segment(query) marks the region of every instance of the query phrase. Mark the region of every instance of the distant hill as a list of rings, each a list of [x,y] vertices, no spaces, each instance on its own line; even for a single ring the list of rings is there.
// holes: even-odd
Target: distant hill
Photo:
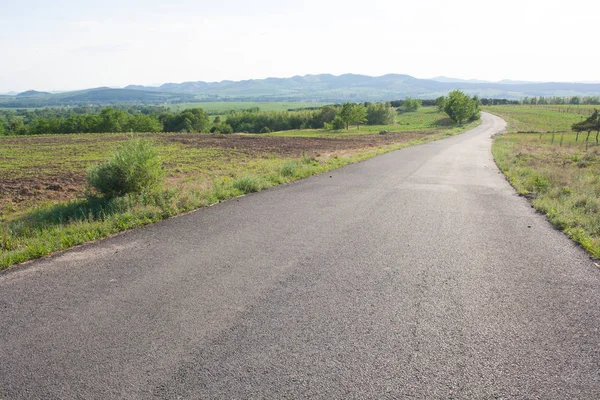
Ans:
[[[430,79],[438,82],[451,83],[491,83],[493,82],[483,80],[471,79],[467,80],[463,79],[453,78],[442,76],[440,76]]]
[[[457,88],[471,95],[477,94],[481,97],[514,99],[537,96],[600,96],[600,84],[572,83],[545,83],[514,81],[492,82],[439,77],[432,79],[418,79],[408,75],[392,74],[376,77],[353,74],[336,76],[329,74],[321,74],[278,78],[256,79],[239,81],[166,83],[159,86],[130,85],[122,89],[106,88],[99,88],[53,94],[33,91],[24,92],[16,96],[4,96],[0,98],[0,107],[28,107],[127,104],[173,104],[185,102],[212,101],[279,101],[326,102],[335,103],[347,101],[357,102],[395,100],[409,97],[425,99],[433,99]]]
[[[33,90],[29,90],[21,93],[19,93],[15,96],[20,97],[26,97],[42,95],[49,95],[52,93],[46,92],[42,92]]]
[[[408,75],[392,74],[376,77],[352,74],[337,76],[327,74],[296,76],[289,78],[272,78],[240,81],[202,82],[167,83],[157,87],[129,86],[125,89],[194,94],[204,100],[253,100],[276,101],[314,101],[329,102],[352,101],[376,101],[396,99],[402,99],[408,96],[425,99],[447,94],[451,90],[460,89],[470,94],[476,94],[482,97],[517,99],[525,97],[540,96],[600,95],[600,84],[566,83],[545,83],[510,81],[496,83],[476,80],[465,80],[443,77],[431,79],[418,79]]]

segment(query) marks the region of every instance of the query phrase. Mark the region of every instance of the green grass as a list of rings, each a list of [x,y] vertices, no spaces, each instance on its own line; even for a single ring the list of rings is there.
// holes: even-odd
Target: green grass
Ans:
[[[483,110],[500,116],[509,123],[508,132],[522,132],[526,133],[537,132],[569,132],[573,124],[581,121],[587,117],[593,110],[594,106],[565,106],[551,105],[545,106],[509,105],[493,106],[483,107]]]
[[[300,109],[316,107],[320,107],[326,105],[325,103],[319,103],[283,102],[196,102],[192,103],[185,103],[169,105],[168,107],[173,111],[182,111],[191,108],[201,108],[210,115],[224,115],[232,111],[237,111],[257,107],[259,107],[261,111],[286,111],[289,109]]]
[[[383,130],[390,132],[417,132],[422,131],[434,132],[460,130],[444,113],[438,113],[434,107],[422,107],[417,112],[403,113],[396,115],[396,123],[391,125],[380,125],[372,126],[368,125],[354,126],[350,126],[349,129],[334,130],[332,131],[321,129],[294,130],[269,133],[263,135],[277,137],[347,137],[357,135],[376,134]]]
[[[331,149],[323,148],[323,140],[315,141],[315,149],[298,150],[296,154],[278,153],[278,147],[243,147],[229,146],[228,143],[247,143],[244,135],[226,135],[214,137],[209,145],[204,141],[212,137],[201,134],[146,134],[138,136],[154,138],[166,171],[166,188],[156,193],[131,194],[113,199],[105,199],[84,186],[86,168],[91,164],[105,160],[130,134],[112,134],[50,135],[0,138],[0,178],[0,185],[22,184],[25,191],[35,190],[36,183],[59,183],[68,189],[61,192],[39,190],[22,201],[14,200],[22,194],[2,198],[0,209],[0,270],[17,263],[43,256],[50,253],[125,230],[141,226],[227,199],[307,177],[394,150],[454,135],[476,126],[477,122],[458,128],[445,125],[444,116],[424,110],[411,116],[414,130],[408,130],[411,125],[396,125],[387,129],[398,134],[364,136],[367,131],[378,132],[385,127],[361,128],[360,134],[344,131],[318,134],[348,140],[348,146],[341,150],[337,148],[340,142],[333,142]],[[295,138],[274,136],[267,140],[277,140],[282,145]],[[61,194],[58,200],[47,194]],[[307,133],[299,132],[298,137]]]
[[[496,162],[518,193],[531,199],[535,208],[546,215],[550,222],[566,233],[570,238],[579,243],[594,257],[600,258],[600,148],[594,141],[586,146],[584,133],[577,138],[576,133],[545,133],[541,135],[536,133],[508,133],[495,137],[492,150]],[[515,132],[514,121],[526,121],[539,131],[547,132],[564,123],[566,118],[561,114],[569,114],[554,111],[552,115],[545,109],[498,109],[494,107],[493,111],[503,117],[509,114],[509,132]]]

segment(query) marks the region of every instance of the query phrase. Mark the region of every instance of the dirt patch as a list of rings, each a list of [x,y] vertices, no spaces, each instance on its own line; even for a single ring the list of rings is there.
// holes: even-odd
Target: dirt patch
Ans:
[[[81,173],[65,172],[64,174],[52,176],[17,178],[0,177],[0,215],[10,208],[17,206],[29,206],[42,201],[60,201],[74,199],[78,197],[83,193],[85,180],[85,174]]]
[[[329,153],[339,151],[369,147],[408,141],[420,137],[426,136],[435,132],[404,132],[400,133],[390,133],[386,135],[356,135],[351,137],[329,138],[283,137],[239,135],[203,135],[173,134],[160,137],[167,142],[177,143],[196,148],[215,148],[227,150],[235,150],[250,155],[255,155],[269,153],[289,157],[299,157],[306,153]]]
[[[5,160],[22,161],[21,154],[36,150],[38,158],[32,158],[30,163],[16,162],[13,169],[5,168],[4,173],[0,174],[0,217],[19,210],[47,202],[71,200],[83,196],[85,188],[85,169],[90,163],[100,161],[104,150],[110,147],[115,148],[115,142],[127,139],[128,135],[118,134],[91,134],[87,135],[62,135],[3,138],[2,145],[13,152],[8,151]],[[282,157],[300,157],[305,154],[312,157],[326,157],[330,155],[340,155],[354,150],[408,141],[433,134],[438,132],[391,132],[385,135],[373,134],[332,137],[285,137],[254,135],[220,135],[171,133],[145,134],[140,136],[155,138],[159,144],[178,144],[187,148],[224,150],[226,154],[216,155],[215,165],[236,161],[240,155],[245,155],[249,158],[268,157],[275,155]],[[167,178],[169,184],[174,184],[185,179],[185,174],[176,168],[170,169],[178,164],[178,153],[163,161],[172,174]]]

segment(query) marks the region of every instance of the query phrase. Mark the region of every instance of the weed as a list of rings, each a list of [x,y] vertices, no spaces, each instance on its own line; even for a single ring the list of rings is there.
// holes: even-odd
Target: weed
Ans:
[[[281,175],[284,177],[291,177],[295,176],[298,166],[295,160],[290,160],[285,162],[282,166],[280,170]]]
[[[101,193],[109,198],[131,193],[155,192],[162,185],[164,174],[157,148],[150,140],[132,139],[127,142],[104,163],[89,167],[87,171],[87,180],[89,185],[95,188]]]
[[[245,194],[259,191],[262,188],[259,179],[250,175],[245,175],[237,179],[232,182],[232,186],[241,192]]]

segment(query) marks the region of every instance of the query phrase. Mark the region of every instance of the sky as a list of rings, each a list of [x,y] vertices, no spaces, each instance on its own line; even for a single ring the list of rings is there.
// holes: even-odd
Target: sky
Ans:
[[[505,0],[496,2],[476,0],[373,0],[369,1],[339,0],[174,0],[169,2],[152,0],[34,0],[28,1],[0,0],[0,93],[29,90],[62,91],[104,86],[121,87],[131,84],[156,85],[169,82],[238,80],[325,73],[337,75],[351,73],[378,76],[390,73],[407,74],[419,78],[430,78],[442,75],[461,79],[552,81],[600,81],[597,23],[600,0]]]

